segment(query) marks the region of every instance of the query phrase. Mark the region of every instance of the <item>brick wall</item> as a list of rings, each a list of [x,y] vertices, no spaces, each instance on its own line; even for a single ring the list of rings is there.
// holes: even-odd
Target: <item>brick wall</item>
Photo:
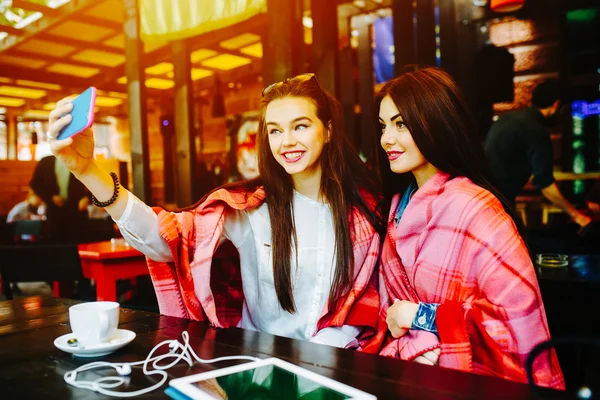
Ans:
[[[3,216],[7,215],[14,205],[26,199],[29,187],[29,183],[33,174],[37,161],[0,160],[0,215]]]
[[[494,105],[494,112],[499,113],[526,107],[530,104],[532,90],[539,82],[550,77],[558,77],[559,71],[558,36],[558,16],[546,15],[526,20],[522,20],[511,17],[507,17],[492,21],[490,25],[490,41],[497,46],[506,47],[515,57],[515,100],[511,103],[498,103]]]

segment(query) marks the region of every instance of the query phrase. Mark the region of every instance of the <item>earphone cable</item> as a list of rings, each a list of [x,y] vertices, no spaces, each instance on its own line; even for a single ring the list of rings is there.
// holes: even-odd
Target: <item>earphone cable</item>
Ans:
[[[168,380],[168,375],[165,371],[177,364],[183,359],[191,367],[195,361],[205,364],[231,360],[241,360],[256,361],[260,358],[249,356],[228,356],[205,360],[199,357],[189,345],[189,336],[188,331],[182,332],[183,344],[176,340],[165,340],[154,347],[147,356],[145,360],[128,363],[114,363],[99,361],[86,364],[64,374],[64,379],[66,383],[77,388],[91,390],[108,396],[125,398],[139,396],[155,390],[162,386]],[[119,392],[111,390],[120,386],[127,382],[127,377],[131,372],[131,367],[142,365],[143,373],[148,376],[161,375],[160,381],[150,387],[130,392]],[[77,381],[77,374],[97,368],[114,368],[120,376],[101,377],[94,381]],[[154,353],[166,344],[170,347],[170,352],[153,357]],[[166,365],[159,365],[160,362],[170,358],[175,359]],[[150,362],[153,369],[148,369]]]

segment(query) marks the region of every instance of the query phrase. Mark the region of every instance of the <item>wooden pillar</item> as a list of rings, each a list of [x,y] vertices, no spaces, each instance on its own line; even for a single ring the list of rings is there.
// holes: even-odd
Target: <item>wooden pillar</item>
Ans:
[[[458,83],[476,122],[478,131],[483,140],[492,122],[493,114],[493,104],[488,99],[482,98],[476,81],[477,75],[475,64],[477,52],[489,37],[486,23],[476,21],[483,21],[485,16],[486,8],[474,6],[471,0],[454,0],[454,6],[457,50],[457,65],[455,77]],[[444,57],[444,49],[442,49],[442,60]]]
[[[313,23],[312,33],[313,35],[313,42],[311,47],[312,53],[312,71],[316,74],[323,89],[329,92],[333,95],[339,94],[336,70],[338,61],[338,6],[336,1],[311,0],[311,12]]]
[[[440,37],[441,67],[454,77],[458,81],[460,72],[459,57],[459,53],[458,52],[459,46],[457,34],[458,24],[457,15],[455,11],[455,1],[451,0],[439,1],[440,23]]]
[[[436,39],[435,28],[436,24],[435,17],[435,7],[434,0],[418,0],[416,3],[417,29],[417,46],[416,50],[418,63],[423,65],[434,66],[436,65]]]
[[[174,119],[172,114],[161,115],[161,128],[163,151],[163,161],[164,199],[165,203],[171,204],[176,202],[175,175],[174,171],[175,159],[175,134]]]
[[[360,121],[360,149],[369,162],[374,162],[375,158],[375,138],[373,130],[374,124],[372,107],[374,94],[373,59],[371,31],[371,22],[369,16],[362,16],[355,18],[359,41],[358,46],[359,87]]]
[[[415,40],[413,0],[392,0],[393,25],[395,65],[395,74],[398,75],[404,66],[408,64],[416,64],[416,60]]]
[[[125,17],[124,21],[125,51],[126,60],[125,67],[127,80],[129,125],[132,160],[133,193],[144,202],[152,203],[150,183],[149,158],[145,80],[143,57],[143,47],[139,36],[140,28],[140,21],[138,0],[124,0]]]
[[[457,80],[468,100],[474,100],[475,96],[473,95],[475,82],[475,65],[474,63],[475,55],[478,49],[478,41],[476,30],[476,24],[472,23],[472,19],[478,17],[475,13],[479,7],[474,7],[471,0],[454,0],[455,5],[454,9],[455,15],[456,27],[457,59]],[[442,58],[445,56],[442,51]]]
[[[353,56],[353,51],[350,41],[351,36],[350,15],[344,14],[339,16],[339,31],[342,42],[340,47],[337,69],[338,79],[337,94],[342,106],[344,117],[345,130],[350,141],[357,150],[360,149],[360,139],[357,131],[356,123],[357,117],[355,113],[355,102],[356,104]]]
[[[17,145],[18,141],[17,128],[17,124],[16,115],[10,112],[6,114],[7,136],[7,159],[12,160],[17,160]]]
[[[291,77],[303,72],[305,67],[303,58],[304,48],[302,18],[302,2],[298,0],[267,0],[267,23],[262,37],[263,49],[263,82],[265,86]]]
[[[175,135],[175,158],[174,163],[176,203],[181,207],[192,204],[195,200],[193,194],[193,185],[195,181],[196,157],[194,141],[194,130],[192,98],[193,92],[191,73],[190,53],[185,41],[179,40],[172,43],[175,85],[174,90],[174,113]]]

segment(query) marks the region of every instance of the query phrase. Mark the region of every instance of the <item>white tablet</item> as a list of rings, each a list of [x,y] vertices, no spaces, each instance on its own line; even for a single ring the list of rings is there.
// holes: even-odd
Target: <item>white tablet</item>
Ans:
[[[376,400],[374,396],[277,358],[269,358],[261,360],[171,380],[169,385],[192,399],[206,400],[223,399],[278,399],[282,400],[307,399],[320,399],[335,400],[339,399]]]

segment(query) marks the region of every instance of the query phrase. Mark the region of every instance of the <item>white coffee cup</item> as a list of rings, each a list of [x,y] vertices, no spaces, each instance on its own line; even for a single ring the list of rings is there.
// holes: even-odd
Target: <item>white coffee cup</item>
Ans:
[[[72,331],[79,344],[83,346],[91,346],[98,345],[111,340],[115,335],[117,331],[119,319],[119,303],[103,301],[96,302],[82,303],[69,307],[69,320]]]

